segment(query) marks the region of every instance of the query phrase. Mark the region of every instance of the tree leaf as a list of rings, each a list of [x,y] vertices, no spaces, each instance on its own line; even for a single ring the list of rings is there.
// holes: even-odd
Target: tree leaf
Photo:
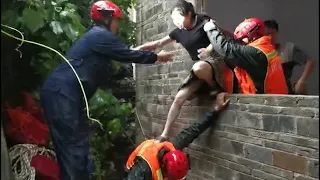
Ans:
[[[58,35],[59,34],[63,33],[63,31],[61,27],[61,23],[57,21],[52,21],[50,24],[51,27],[53,32]]]
[[[42,33],[42,37],[46,38],[45,39],[45,44],[53,48],[58,48],[58,43],[59,45],[58,38],[55,33],[54,33],[51,31],[46,31]]]
[[[31,9],[30,9],[27,8],[23,10],[22,17],[23,22],[26,27],[33,33],[34,33],[38,30],[44,26],[44,22],[45,18],[43,14]]]
[[[18,19],[18,15],[15,11],[9,10],[5,10],[7,11],[3,11],[1,14],[1,23],[2,23],[16,27],[18,24],[19,23]]]
[[[66,34],[69,39],[73,41],[74,41],[78,38],[79,34],[79,31],[78,31],[74,28],[73,27],[71,24],[64,24],[63,26],[63,30]]]

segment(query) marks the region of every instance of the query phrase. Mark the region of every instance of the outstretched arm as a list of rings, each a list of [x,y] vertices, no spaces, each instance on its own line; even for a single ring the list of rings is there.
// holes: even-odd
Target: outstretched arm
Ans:
[[[98,53],[105,55],[108,59],[110,58],[117,61],[125,63],[133,63],[148,64],[152,64],[156,62],[156,61],[165,62],[169,60],[170,60],[171,56],[169,53],[161,52],[158,55],[152,52],[148,51],[140,51],[131,49],[126,45],[120,41],[121,40],[112,34],[107,32],[100,32],[102,33],[97,33],[95,34],[96,38],[93,38],[97,41],[93,42],[89,42],[93,44],[93,45],[92,49]]]
[[[167,36],[163,38],[155,41],[149,42],[146,43],[142,45],[135,48],[133,49],[140,50],[154,50],[161,47],[166,45],[174,41],[173,39],[172,39],[168,36]]]
[[[214,112],[206,113],[206,114],[205,118],[192,124],[191,126],[187,128],[182,130],[178,135],[169,139],[170,142],[172,142],[176,149],[180,149],[181,150],[186,147],[190,144],[198,137],[208,128],[209,128],[212,123],[216,123],[216,122],[218,119],[219,112],[217,111],[212,111]]]
[[[234,39],[230,39],[226,37],[218,26],[211,20],[204,25],[204,29],[207,33],[209,39],[212,45],[213,50],[223,57],[224,60],[230,64],[240,67],[244,69],[260,69],[267,66],[267,61],[266,57],[263,52],[253,47],[242,44]]]
[[[225,100],[225,96],[228,94],[223,92],[217,95],[217,99],[214,107],[214,111],[206,114],[205,118],[192,124],[190,127],[186,128],[180,132],[177,136],[170,138],[169,141],[173,143],[173,144],[176,148],[181,150],[189,145],[195,139],[199,136],[208,128],[209,128],[212,123],[216,124],[221,110],[224,109],[229,102],[229,100]]]

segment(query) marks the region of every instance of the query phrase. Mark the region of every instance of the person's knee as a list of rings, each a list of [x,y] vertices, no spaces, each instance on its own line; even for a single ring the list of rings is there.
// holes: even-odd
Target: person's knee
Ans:
[[[188,98],[185,92],[184,94],[182,89],[181,91],[179,91],[177,95],[176,95],[174,100],[173,103],[174,104],[180,107],[181,107]]]
[[[212,69],[210,65],[211,64],[207,64],[209,63],[202,61],[200,61],[194,64],[192,69],[195,75],[200,79],[205,80],[209,80],[207,79],[212,77],[211,73],[212,75]]]

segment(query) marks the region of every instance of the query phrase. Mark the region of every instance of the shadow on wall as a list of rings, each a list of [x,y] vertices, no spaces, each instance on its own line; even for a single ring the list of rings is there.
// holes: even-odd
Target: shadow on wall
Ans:
[[[212,18],[216,19],[221,26],[231,31],[233,31],[236,26],[246,18],[251,17],[258,17],[264,19],[274,19],[278,21],[280,30],[280,42],[282,43],[288,41],[293,42],[308,53],[317,63],[314,72],[308,80],[308,86],[309,94],[315,95],[319,95],[319,70],[318,66],[319,54],[319,0],[313,0],[304,1],[298,0],[249,0],[206,0],[206,11]],[[295,70],[293,77],[293,80],[297,80],[304,67],[300,67]]]

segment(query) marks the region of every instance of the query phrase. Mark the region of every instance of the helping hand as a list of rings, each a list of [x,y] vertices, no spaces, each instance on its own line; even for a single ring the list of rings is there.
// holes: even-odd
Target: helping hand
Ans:
[[[197,50],[199,54],[198,53],[198,58],[201,59],[202,59],[206,58],[210,56],[210,51],[205,48],[202,48]]]
[[[164,62],[167,62],[171,60],[173,55],[170,53],[163,50],[156,55],[158,55],[158,59],[157,62],[162,62],[160,63]]]
[[[216,111],[220,111],[227,107],[228,103],[229,105],[230,100],[228,98],[226,101],[226,97],[227,93],[223,92],[222,92],[218,94],[216,100],[215,104],[214,105],[214,110]]]

